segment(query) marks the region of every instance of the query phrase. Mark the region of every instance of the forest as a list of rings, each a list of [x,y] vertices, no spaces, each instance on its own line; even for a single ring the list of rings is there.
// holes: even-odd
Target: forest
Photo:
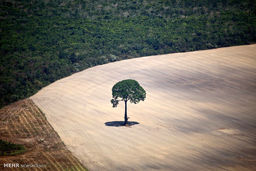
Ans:
[[[32,0],[0,0],[0,43],[1,47],[0,70],[0,108],[17,100],[26,98],[34,94],[43,87],[59,79],[90,67],[120,60],[152,55],[191,51],[238,45],[252,44],[256,42],[256,0],[150,0],[67,0],[63,1],[59,0],[44,1]]]

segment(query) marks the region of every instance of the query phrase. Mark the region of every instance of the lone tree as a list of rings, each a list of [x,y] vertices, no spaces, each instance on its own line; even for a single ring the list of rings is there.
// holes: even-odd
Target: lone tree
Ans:
[[[137,81],[131,79],[127,79],[119,82],[114,85],[112,89],[112,94],[113,100],[112,98],[111,102],[113,105],[113,107],[116,107],[118,105],[119,101],[124,101],[125,103],[125,110],[124,121],[124,125],[126,125],[128,120],[127,113],[127,102],[130,101],[130,102],[135,104],[142,100],[143,101],[144,101],[146,97],[146,93],[144,89],[141,87]]]

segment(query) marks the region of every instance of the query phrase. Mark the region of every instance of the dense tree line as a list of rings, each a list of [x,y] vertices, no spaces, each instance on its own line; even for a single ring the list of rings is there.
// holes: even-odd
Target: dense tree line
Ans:
[[[189,51],[236,45],[255,43],[256,37],[256,0],[213,0],[132,0],[128,1],[122,0],[68,0],[64,1],[56,0],[47,1],[25,0],[2,0],[0,14],[0,42],[1,46],[0,71],[0,107],[7,104],[32,95],[41,88],[56,80],[89,67],[119,60],[143,56],[177,52]]]

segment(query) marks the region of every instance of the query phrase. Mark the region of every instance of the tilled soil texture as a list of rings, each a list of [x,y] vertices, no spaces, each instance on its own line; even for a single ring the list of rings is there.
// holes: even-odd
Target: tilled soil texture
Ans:
[[[207,170],[256,170],[256,69],[256,45],[248,45],[191,52],[160,55],[126,60],[90,68],[57,81],[41,90],[31,98],[45,114],[49,122],[56,131],[69,150],[90,170],[117,170],[139,171],[158,170],[176,171]],[[114,84],[123,79],[136,79],[147,92],[146,100],[137,104],[128,103],[128,114],[129,120],[133,125],[125,127],[119,126],[124,116],[124,103],[120,102],[117,108],[112,108],[110,101],[112,97],[111,90]]]
[[[76,158],[67,149],[56,132],[48,122],[45,116],[38,108],[30,99],[25,99],[12,104],[0,109],[0,139],[17,144],[21,144],[25,146],[26,152],[22,154],[14,156],[0,156],[0,170],[11,170],[15,169],[5,165],[9,163],[14,164],[19,164],[15,166],[17,169],[42,170],[86,170]]]

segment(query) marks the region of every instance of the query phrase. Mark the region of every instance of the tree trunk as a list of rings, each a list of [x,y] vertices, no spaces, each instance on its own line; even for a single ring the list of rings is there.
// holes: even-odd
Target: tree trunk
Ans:
[[[128,121],[127,112],[127,100],[125,100],[125,112],[124,121],[124,125],[126,125]]]

